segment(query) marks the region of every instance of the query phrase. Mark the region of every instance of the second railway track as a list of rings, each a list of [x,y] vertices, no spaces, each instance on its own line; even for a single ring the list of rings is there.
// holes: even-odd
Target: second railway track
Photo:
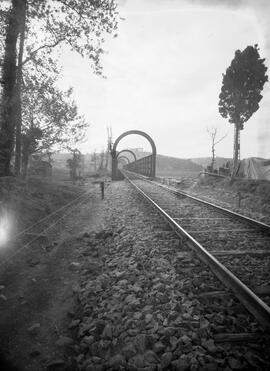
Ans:
[[[125,173],[126,177],[133,185],[148,201],[153,204],[182,239],[186,240],[204,262],[208,264],[222,282],[226,284],[246,307],[266,328],[270,329],[270,278],[270,227],[264,224],[220,208],[177,191],[150,181],[132,173]]]

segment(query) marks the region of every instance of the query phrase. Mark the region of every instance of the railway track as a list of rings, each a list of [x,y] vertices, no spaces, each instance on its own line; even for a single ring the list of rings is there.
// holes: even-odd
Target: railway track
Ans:
[[[133,186],[162,216],[189,248],[193,249],[202,261],[206,263],[220,280],[224,283],[265,328],[270,329],[270,274],[270,226],[235,213],[207,202],[146,179],[128,172],[124,175]],[[217,292],[212,295],[223,295]]]
[[[78,339],[80,356],[78,360],[78,369],[131,370],[215,371],[220,370],[270,370],[270,357],[269,352],[270,336],[263,326],[245,308],[236,297],[215,275],[190,247],[185,238],[180,239],[151,204],[146,202],[140,193],[127,182],[113,182],[106,192],[104,229],[103,233],[85,237],[85,264],[80,294],[80,306],[81,320],[78,330]],[[94,278],[92,264],[99,264]]]

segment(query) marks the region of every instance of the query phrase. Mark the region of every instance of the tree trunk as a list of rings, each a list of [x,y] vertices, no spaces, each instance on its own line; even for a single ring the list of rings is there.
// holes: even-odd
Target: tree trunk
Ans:
[[[100,155],[100,159],[99,170],[103,170],[104,162],[104,152],[101,152]]]
[[[216,144],[212,143],[212,156],[211,167],[211,171],[214,172],[215,155],[215,145]]]
[[[108,170],[109,155],[109,150],[107,150],[105,156],[105,162],[104,169],[107,170]]]
[[[18,23],[20,6],[20,0],[12,0],[12,7],[9,14],[9,18],[6,30],[5,45],[5,52],[2,70],[2,78],[3,84],[2,101],[0,117],[1,122],[0,127],[0,176],[7,176],[11,174],[10,167],[11,159],[14,143],[15,118],[14,115],[14,90],[16,82],[16,44],[19,32],[19,21]]]
[[[29,158],[29,150],[30,144],[29,140],[26,135],[23,136],[22,147],[22,177],[25,179],[27,175],[28,166]]]
[[[76,177],[77,169],[77,164],[76,153],[77,152],[73,151],[72,167],[72,176],[71,176],[73,181],[75,181]]]
[[[97,169],[97,156],[95,151],[93,155],[94,165],[94,170],[96,173]]]
[[[22,175],[23,179],[25,179],[27,175],[28,165],[29,160],[29,156],[28,152],[27,152],[23,154],[22,159]]]
[[[235,123],[234,132],[234,152],[233,161],[232,178],[234,178],[235,177],[238,166],[240,154],[240,131],[238,123]]]
[[[22,117],[21,94],[21,90],[23,73],[22,68],[23,56],[25,36],[26,9],[26,0],[21,0],[20,29],[20,35],[19,54],[18,58],[17,77],[15,96],[16,122],[16,140],[15,163],[15,173],[17,176],[20,174],[21,164],[21,137]]]

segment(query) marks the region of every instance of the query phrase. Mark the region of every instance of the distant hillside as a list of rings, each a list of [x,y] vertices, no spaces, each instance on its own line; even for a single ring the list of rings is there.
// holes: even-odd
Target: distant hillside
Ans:
[[[173,176],[180,175],[184,172],[190,172],[199,173],[204,168],[211,163],[211,157],[194,158],[190,159],[184,159],[162,155],[157,154],[157,158],[156,167],[156,171],[157,175],[162,176]],[[66,163],[68,158],[73,156],[69,153],[55,153],[53,156],[53,168],[60,168],[65,169],[68,171]],[[143,151],[139,149],[135,149],[131,148],[131,149],[136,155],[137,159],[147,156],[151,154],[150,152]],[[229,158],[217,157],[215,161],[215,168],[221,167],[224,163],[228,161],[233,161]],[[87,164],[91,162],[91,157],[88,153],[85,157],[85,165],[87,168]],[[127,153],[128,158],[132,157]]]
[[[156,167],[156,171],[157,175],[162,176],[174,176],[179,175],[184,172],[198,172],[202,171],[202,166],[196,163],[191,159],[184,159],[157,154]],[[144,150],[140,148],[127,148],[135,153],[137,159],[150,155],[151,153]],[[127,153],[128,158],[132,157]]]
[[[201,158],[193,158],[190,160],[197,164],[202,166],[205,167],[211,164],[212,159],[210,158],[212,157],[205,157]],[[215,161],[214,168],[218,168],[224,166],[222,165],[228,161],[232,161],[232,159],[230,158],[216,157]]]
[[[157,174],[160,173],[174,173],[180,171],[184,171],[199,172],[202,170],[202,166],[196,163],[189,159],[183,159],[161,155],[157,155],[157,164],[156,162],[157,169],[156,167]]]

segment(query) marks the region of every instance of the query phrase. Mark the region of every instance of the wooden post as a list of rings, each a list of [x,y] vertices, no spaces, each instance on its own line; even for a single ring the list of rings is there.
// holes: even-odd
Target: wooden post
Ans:
[[[100,182],[101,196],[102,201],[104,198],[104,196],[105,182],[103,181]]]

